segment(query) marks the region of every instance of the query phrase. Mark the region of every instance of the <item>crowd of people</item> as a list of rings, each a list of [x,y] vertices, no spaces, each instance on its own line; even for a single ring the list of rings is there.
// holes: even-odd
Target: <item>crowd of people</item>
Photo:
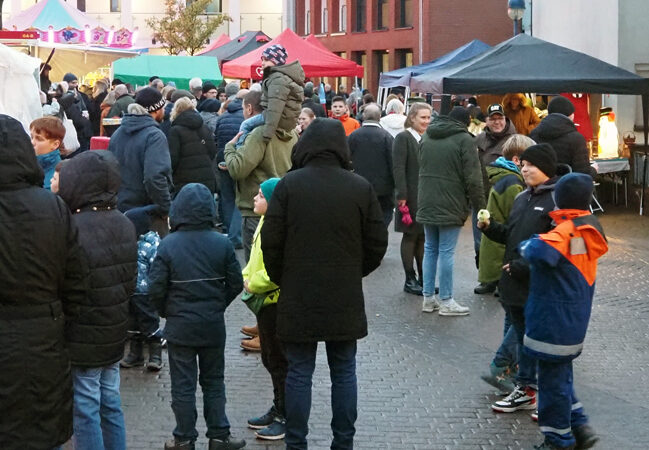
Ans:
[[[72,438],[75,449],[126,449],[126,427],[120,401],[120,368],[143,367],[154,373],[163,367],[162,348],[167,347],[175,428],[165,450],[194,450],[197,437],[196,387],[201,384],[210,450],[244,448],[246,442],[230,434],[224,381],[225,311],[238,295],[255,316],[256,324],[242,326],[242,349],[259,352],[271,379],[273,402],[267,412],[251,416],[247,423],[258,439],[285,440],[288,449],[306,449],[313,373],[318,342],[325,342],[331,380],[332,448],[353,448],[357,411],[356,342],[368,334],[361,280],[379,266],[387,250],[389,227],[402,234],[400,248],[406,293],[422,297],[422,312],[465,317],[471,310],[454,299],[454,253],[464,223],[471,217],[478,281],[476,295],[497,294],[505,311],[503,341],[483,379],[508,394],[491,406],[497,412],[532,410],[546,439],[539,448],[589,448],[598,441],[572,389],[572,360],[581,353],[593,296],[597,259],[608,249],[602,228],[589,211],[595,170],[589,165],[586,144],[573,123],[574,106],[563,96],[549,102],[547,117],[540,120],[524,94],[509,94],[482,113],[474,98],[467,107],[459,103],[443,116],[418,97],[406,107],[403,97],[392,93],[382,108],[370,93],[348,95],[342,84],[336,95],[328,84],[320,97],[297,60],[287,64],[287,50],[276,44],[263,51],[263,80],[248,87],[234,81],[221,86],[194,78],[186,91],[153,75],[148,86],[135,88],[118,80],[98,80],[89,96],[82,92],[73,73],[50,85],[45,66],[43,117],[31,123],[29,136],[15,119],[0,114],[0,210],[13,211],[0,226],[6,260],[0,272],[0,344],[6,350],[0,384],[0,402],[7,407],[0,428],[1,449],[54,449]],[[88,151],[92,137],[108,134],[103,118],[119,118],[107,150]],[[235,252],[243,248],[243,269]]]

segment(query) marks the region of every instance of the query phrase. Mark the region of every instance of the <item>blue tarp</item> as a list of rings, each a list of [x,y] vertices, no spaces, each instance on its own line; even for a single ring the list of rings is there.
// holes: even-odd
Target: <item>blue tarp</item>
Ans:
[[[429,70],[439,69],[446,66],[456,64],[467,60],[485,52],[491,48],[488,44],[476,39],[432,61],[418,65],[406,67],[383,73],[380,74],[379,87],[409,86],[410,82],[410,78],[424,73]]]

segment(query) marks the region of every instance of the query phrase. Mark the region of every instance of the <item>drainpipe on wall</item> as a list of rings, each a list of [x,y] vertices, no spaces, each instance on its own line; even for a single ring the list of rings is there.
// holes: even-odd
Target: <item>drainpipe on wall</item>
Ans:
[[[419,31],[419,64],[423,64],[423,0],[419,0],[419,25],[418,23]]]

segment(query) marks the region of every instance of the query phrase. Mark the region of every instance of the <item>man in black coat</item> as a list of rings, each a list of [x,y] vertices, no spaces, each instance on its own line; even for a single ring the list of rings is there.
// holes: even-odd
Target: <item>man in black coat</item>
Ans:
[[[248,91],[241,90],[233,99],[227,101],[226,111],[220,116],[217,122],[214,134],[217,150],[216,162],[217,164],[217,175],[220,181],[220,199],[219,206],[221,210],[221,218],[231,243],[237,249],[243,248],[241,236],[241,214],[236,205],[236,184],[225,167],[224,154],[225,145],[239,132],[239,128],[244,119],[243,110],[243,97]]]
[[[349,135],[348,140],[354,171],[369,181],[373,187],[383,212],[383,220],[387,228],[392,218],[394,205],[394,185],[392,156],[393,138],[390,133],[383,129],[380,125],[381,111],[377,104],[368,104],[364,109],[364,120],[361,128],[357,129]]]
[[[124,449],[126,445],[126,435],[120,395],[119,361],[122,357],[127,334],[129,296],[134,292],[137,269],[137,245],[134,225],[117,208],[117,194],[120,183],[119,164],[109,151],[99,150],[84,153],[68,161],[61,167],[58,193],[65,201],[73,213],[72,220],[79,230],[79,241],[87,260],[90,271],[90,290],[87,296],[70,306],[76,313],[67,319],[66,338],[71,359],[75,399],[74,419],[76,444],[80,448],[104,448],[104,444]]]
[[[277,335],[284,344],[289,366],[285,392],[287,428],[285,439],[288,448],[306,448],[311,400],[311,384],[318,342],[325,341],[332,381],[333,439],[332,448],[352,448],[357,414],[357,390],[355,370],[356,342],[368,334],[361,279],[378,267],[387,249],[387,230],[383,223],[380,206],[369,182],[351,171],[350,156],[342,124],[337,120],[317,118],[311,123],[295,146],[292,156],[293,168],[278,184],[273,194],[261,232],[261,244],[268,276],[282,288],[277,310]]]
[[[548,114],[534,130],[530,133],[530,137],[537,143],[549,143],[557,154],[557,163],[570,165],[573,172],[578,172],[588,174],[594,177],[597,172],[590,164],[589,153],[585,138],[578,132],[574,122],[574,105],[565,97],[559,96],[552,99],[548,105]]]
[[[43,172],[38,165],[30,139],[18,121],[6,115],[0,115],[0,209],[3,213],[0,225],[0,340],[2,369],[0,373],[0,404],[3,410],[0,422],[0,447],[4,450],[35,450],[50,449],[66,442],[72,434],[73,395],[69,356],[64,337],[65,315],[74,312],[71,306],[84,300],[87,289],[87,268],[78,243],[78,233],[66,204],[57,196],[43,188]]]

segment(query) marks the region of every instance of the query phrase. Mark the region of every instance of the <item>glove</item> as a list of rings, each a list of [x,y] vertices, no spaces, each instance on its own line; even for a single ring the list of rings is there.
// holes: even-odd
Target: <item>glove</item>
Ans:
[[[409,209],[407,205],[402,205],[404,206],[399,206],[398,208],[401,214],[401,220],[404,225],[409,226],[413,223],[413,221],[410,214]]]

